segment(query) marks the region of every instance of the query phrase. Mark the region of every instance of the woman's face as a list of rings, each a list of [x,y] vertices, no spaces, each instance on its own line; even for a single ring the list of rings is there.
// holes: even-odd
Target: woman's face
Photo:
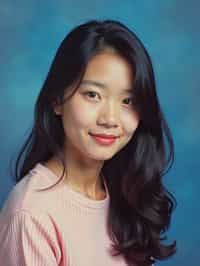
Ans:
[[[76,93],[61,106],[56,106],[54,110],[57,115],[61,115],[66,138],[66,145],[68,154],[74,152],[81,156],[96,160],[107,160],[111,158],[129,142],[138,126],[139,120],[138,114],[132,105],[130,89],[132,88],[133,80],[132,73],[128,62],[118,54],[110,52],[101,52],[92,58],[88,64],[82,81]],[[117,137],[113,143],[109,145],[105,145],[97,141],[91,134],[107,134],[117,136]]]

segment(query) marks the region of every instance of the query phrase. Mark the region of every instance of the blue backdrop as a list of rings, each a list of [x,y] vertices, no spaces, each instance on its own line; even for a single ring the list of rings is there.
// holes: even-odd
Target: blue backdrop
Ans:
[[[158,95],[173,135],[175,143],[175,164],[165,178],[165,184],[177,199],[179,205],[174,213],[169,233],[169,242],[176,239],[178,246],[177,254],[173,258],[157,265],[200,266],[200,232],[199,228],[200,220],[199,196],[200,180],[199,170],[200,136],[200,87],[200,55],[200,39],[199,30],[200,20],[199,16],[200,2],[196,0],[169,0],[165,1],[155,0],[142,1],[136,0],[112,0],[108,1],[82,0],[67,1],[61,0],[56,1],[22,0],[15,3],[9,0],[1,0],[0,5],[0,61],[0,137],[1,141],[0,164],[0,208],[13,185],[9,168],[9,162],[16,154],[30,129],[32,124],[34,103],[38,94],[59,44],[69,30],[73,27],[89,19],[96,18],[101,19],[108,18],[120,20],[134,30],[142,40],[148,49],[153,61],[156,76]]]

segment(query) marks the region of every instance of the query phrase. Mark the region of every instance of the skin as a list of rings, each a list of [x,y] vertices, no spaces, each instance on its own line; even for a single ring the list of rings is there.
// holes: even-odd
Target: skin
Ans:
[[[100,179],[100,172],[103,165],[104,161],[110,159],[126,145],[133,136],[136,129],[139,123],[139,117],[131,101],[130,92],[125,91],[131,88],[133,80],[131,69],[129,63],[123,57],[113,52],[105,51],[98,54],[91,59],[88,64],[81,84],[73,97],[66,101],[63,105],[55,106],[54,110],[57,115],[61,116],[66,137],[64,150],[67,166],[67,177],[64,182],[73,189],[92,199],[103,199],[105,196],[105,191],[102,187]],[[106,146],[100,145],[88,134],[93,133],[113,134],[119,136],[113,145]],[[61,165],[57,159],[54,157],[45,164],[58,175],[61,173],[62,169]],[[93,84],[97,82],[100,84]]]

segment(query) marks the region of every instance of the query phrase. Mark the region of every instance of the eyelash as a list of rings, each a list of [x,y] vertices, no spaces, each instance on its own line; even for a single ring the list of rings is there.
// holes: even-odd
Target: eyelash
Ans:
[[[87,95],[88,97],[91,98],[91,97],[88,96],[90,94],[91,95],[91,93],[99,94],[96,92],[95,91],[88,91],[84,93],[84,95]],[[132,103],[130,105],[133,105],[133,100],[131,101]],[[131,99],[130,97],[125,99]],[[93,98],[93,97],[92,98]]]

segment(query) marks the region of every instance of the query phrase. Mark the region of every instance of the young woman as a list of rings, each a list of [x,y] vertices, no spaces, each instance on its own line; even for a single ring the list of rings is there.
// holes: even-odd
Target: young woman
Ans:
[[[162,182],[162,177],[172,164],[174,156],[173,141],[158,100],[151,60],[146,49],[136,35],[122,23],[110,20],[100,21],[92,20],[77,27],[68,34],[59,47],[36,103],[34,125],[31,133],[20,153],[16,163],[16,179],[17,183],[11,192],[0,214],[0,264],[12,266],[46,266],[60,265],[65,266],[121,266],[130,265],[143,266],[152,265],[155,261],[167,259],[176,252],[176,242],[166,246],[162,241],[167,238],[165,234],[170,225],[171,215],[176,203],[175,198],[167,191]]]

